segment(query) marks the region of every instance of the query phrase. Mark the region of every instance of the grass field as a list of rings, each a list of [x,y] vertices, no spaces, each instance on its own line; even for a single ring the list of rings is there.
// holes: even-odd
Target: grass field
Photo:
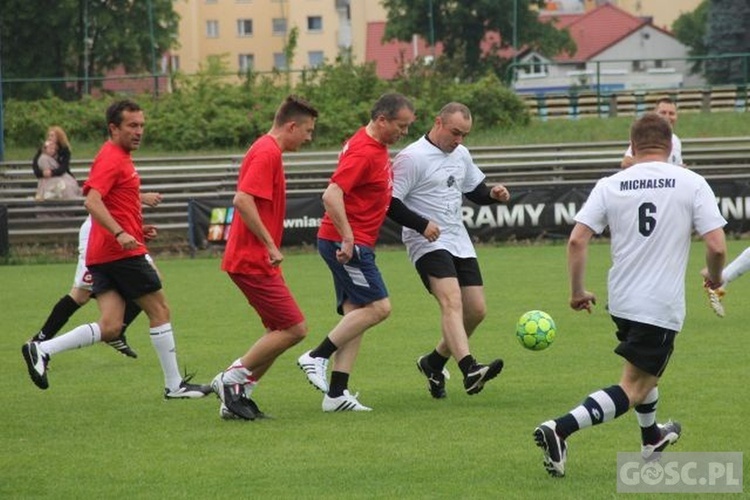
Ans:
[[[616,453],[639,451],[639,431],[633,414],[575,435],[569,441],[568,476],[561,480],[547,477],[530,433],[539,422],[568,411],[591,392],[618,381],[621,363],[613,349],[613,326],[605,310],[608,245],[592,246],[587,287],[599,295],[599,305],[591,316],[569,310],[564,245],[482,247],[480,252],[490,313],[471,344],[480,361],[503,356],[507,369],[478,396],[464,395],[456,363],[448,364],[455,378],[448,382],[448,399],[432,400],[414,363],[417,356],[430,350],[438,339],[438,308],[424,290],[402,249],[382,250],[377,256],[394,304],[392,317],[367,334],[350,385],[374,411],[367,414],[323,414],[320,408],[322,396],[313,390],[295,364],[296,357],[319,342],[335,322],[330,277],[319,256],[308,252],[287,256],[285,275],[308,318],[310,338],[281,357],[255,392],[257,402],[274,419],[254,422],[221,421],[216,399],[163,402],[161,370],[149,342],[144,318],[136,320],[128,336],[140,356],[136,361],[122,357],[104,344],[58,355],[51,362],[49,391],[39,391],[29,380],[19,346],[39,327],[53,304],[68,289],[74,264],[0,266],[0,377],[3,403],[0,407],[0,498],[539,498],[613,498],[616,494]],[[674,451],[748,451],[750,442],[746,431],[748,354],[745,341],[750,278],[733,282],[725,301],[727,317],[719,320],[707,307],[697,276],[704,250],[696,242],[688,271],[688,317],[660,390],[659,420],[680,419],[685,431]],[[207,383],[215,373],[242,353],[261,331],[260,323],[214,259],[159,261],[173,314],[180,361]],[[543,353],[523,350],[512,333],[519,314],[536,307],[555,317],[559,331],[556,343]],[[78,312],[69,326],[94,320],[97,311],[93,304]],[[737,255],[747,242],[731,241],[730,256]]]

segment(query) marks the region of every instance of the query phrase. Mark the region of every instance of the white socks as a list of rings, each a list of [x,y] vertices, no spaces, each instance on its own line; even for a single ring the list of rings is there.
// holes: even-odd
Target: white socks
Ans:
[[[101,330],[97,323],[81,325],[66,333],[49,340],[39,343],[40,350],[50,356],[65,351],[93,345],[101,340]]]
[[[252,372],[243,366],[239,357],[224,371],[223,378],[224,385],[234,385],[232,384],[244,385],[255,382],[255,380],[252,376]]]
[[[173,391],[178,390],[182,381],[182,377],[179,371],[176,355],[176,348],[171,323],[167,323],[159,326],[150,328],[150,338],[153,346],[157,353],[164,375],[165,383],[165,387]]]

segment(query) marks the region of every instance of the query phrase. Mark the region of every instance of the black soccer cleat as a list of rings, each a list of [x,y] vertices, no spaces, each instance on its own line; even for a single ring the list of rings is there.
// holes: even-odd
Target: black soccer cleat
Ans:
[[[664,424],[657,424],[660,434],[660,438],[656,443],[646,444],[642,444],[641,451],[642,458],[646,461],[658,460],[660,453],[670,445],[675,444],[681,436],[681,427],[680,423],[670,420]]]
[[[223,371],[212,380],[211,387],[221,401],[220,410],[220,416],[225,419],[229,419],[225,414],[225,410],[242,419],[251,421],[256,419],[260,411],[255,403],[245,395],[244,387],[240,384],[235,384],[225,385],[223,379]]]
[[[551,420],[539,425],[534,431],[533,435],[537,446],[543,450],[544,456],[544,466],[549,475],[555,477],[564,477],[565,473],[565,463],[567,459],[567,447],[564,439],[560,438],[556,432],[556,423]]]
[[[418,358],[416,363],[418,369],[427,379],[428,385],[428,389],[432,397],[436,399],[441,399],[446,397],[445,382],[449,376],[447,370],[435,371],[428,363],[427,354]]]
[[[44,390],[49,387],[47,375],[47,365],[50,357],[40,351],[38,342],[30,341],[22,345],[22,354],[27,365],[28,372],[32,380],[37,387]]]
[[[193,399],[202,398],[213,392],[212,387],[209,385],[189,383],[193,376],[194,375],[185,373],[179,387],[175,391],[165,387],[164,396],[164,400],[181,399]]]
[[[475,364],[464,378],[464,386],[467,394],[472,395],[481,392],[486,382],[496,377],[502,370],[504,365],[502,359],[497,359],[486,365],[482,364]]]
[[[118,338],[111,341],[105,342],[110,346],[120,353],[126,356],[134,359],[138,357],[137,353],[130,347],[127,341],[125,334],[123,333]]]

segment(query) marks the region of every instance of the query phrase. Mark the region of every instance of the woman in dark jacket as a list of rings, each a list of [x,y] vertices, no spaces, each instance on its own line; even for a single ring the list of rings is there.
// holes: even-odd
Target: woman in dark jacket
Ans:
[[[54,177],[58,177],[67,174],[72,175],[70,168],[71,151],[70,147],[70,143],[66,134],[62,128],[58,126],[53,126],[48,129],[46,140],[54,142],[58,145],[56,159],[59,166],[50,173]],[[43,171],[40,167],[38,162],[39,158],[42,153],[42,147],[37,152],[32,161],[32,167],[35,175],[38,179],[44,177]]]

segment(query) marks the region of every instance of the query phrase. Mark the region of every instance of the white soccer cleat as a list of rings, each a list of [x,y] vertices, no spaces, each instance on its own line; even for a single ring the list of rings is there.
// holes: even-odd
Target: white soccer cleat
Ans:
[[[300,368],[305,374],[310,384],[322,392],[327,393],[329,388],[327,380],[327,368],[329,360],[325,358],[318,358],[309,356],[311,351],[307,351],[299,357],[297,363]]]
[[[723,318],[725,316],[725,312],[722,302],[721,304],[722,299],[726,293],[724,289],[720,287],[715,289],[709,287],[705,287],[706,292],[709,300],[709,304],[712,309],[716,315]]]
[[[358,393],[351,395],[348,390],[344,390],[341,396],[334,398],[329,397],[326,393],[322,403],[322,408],[324,412],[360,411],[372,411],[372,408],[362,405],[357,399]]]

